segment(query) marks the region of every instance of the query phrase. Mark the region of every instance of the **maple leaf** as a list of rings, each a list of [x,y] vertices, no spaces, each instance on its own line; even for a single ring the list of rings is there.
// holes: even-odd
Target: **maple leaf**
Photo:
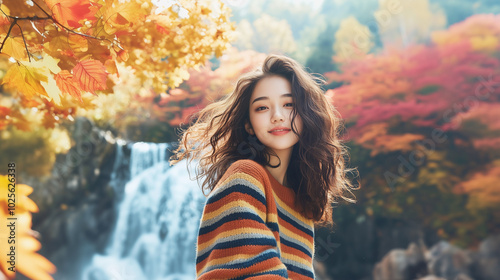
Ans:
[[[80,61],[73,69],[73,82],[77,83],[81,89],[95,94],[95,90],[103,90],[107,88],[106,82],[107,78],[107,74],[106,70],[104,66],[100,61],[94,60],[88,60]]]
[[[87,19],[88,20],[95,20],[95,17],[90,8],[91,4],[90,4],[89,0],[45,0],[47,5],[53,13],[53,15],[58,22],[63,25],[75,28],[81,27],[80,21]]]
[[[81,97],[81,93],[82,89],[80,88],[79,84],[74,82],[73,79],[73,74],[69,73],[69,71],[65,70],[63,70],[54,76],[56,81],[57,86],[58,86],[63,93],[67,93],[79,100],[82,104],[83,101]]]

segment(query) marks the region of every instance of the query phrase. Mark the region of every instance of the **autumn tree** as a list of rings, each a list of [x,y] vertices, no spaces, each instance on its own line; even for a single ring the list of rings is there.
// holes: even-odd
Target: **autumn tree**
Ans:
[[[343,62],[340,73],[332,72],[324,74],[332,81],[341,82],[342,86],[326,92],[341,113],[347,127],[345,138],[352,141],[354,157],[364,159],[359,162],[360,173],[365,174],[364,183],[366,192],[361,194],[369,209],[379,215],[399,216],[420,221],[426,226],[435,230],[444,238],[464,244],[473,244],[498,227],[500,219],[499,212],[500,196],[495,183],[499,181],[498,165],[500,145],[500,128],[498,123],[500,108],[500,31],[498,15],[477,15],[451,26],[446,30],[431,33],[432,44],[413,45],[403,49],[387,47],[381,52],[346,61],[336,56],[336,61]]]
[[[125,1],[113,0],[40,0],[30,1],[4,0],[1,6],[0,23],[0,66],[7,71],[1,76],[4,89],[0,103],[0,128],[13,125],[20,129],[28,130],[31,123],[37,123],[36,119],[26,120],[27,110],[36,111],[40,123],[47,128],[62,120],[75,116],[77,108],[93,108],[96,95],[112,94],[115,83],[111,75],[119,76],[118,65],[129,66],[134,70],[134,75],[139,78],[144,88],[149,88],[158,94],[178,85],[189,76],[189,69],[197,65],[202,65],[210,55],[220,56],[227,47],[234,27],[229,21],[229,10],[221,1],[164,1],[136,0]]]
[[[355,17],[352,16],[345,19],[340,23],[340,27],[335,34],[335,43],[333,46],[334,51],[337,56],[342,57],[347,60],[357,57],[363,56],[369,52],[374,46],[373,39],[373,35],[370,31],[368,27],[360,23]]]

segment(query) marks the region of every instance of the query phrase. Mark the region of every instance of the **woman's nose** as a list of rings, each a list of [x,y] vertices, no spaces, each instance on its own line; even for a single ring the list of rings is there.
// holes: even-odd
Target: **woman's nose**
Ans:
[[[278,121],[279,121],[283,122],[284,120],[283,113],[279,110],[275,110],[273,115],[272,118],[272,122],[274,123]]]

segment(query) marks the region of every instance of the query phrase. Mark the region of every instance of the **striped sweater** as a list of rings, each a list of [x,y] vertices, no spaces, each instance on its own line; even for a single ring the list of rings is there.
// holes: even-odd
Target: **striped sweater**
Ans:
[[[306,218],[297,211],[294,206],[294,191],[280,184],[265,167],[252,160],[245,159],[234,162],[228,169],[208,196],[201,219],[196,248],[196,267],[197,279],[291,279],[295,280],[314,279],[313,261],[314,249],[314,225],[312,220]]]

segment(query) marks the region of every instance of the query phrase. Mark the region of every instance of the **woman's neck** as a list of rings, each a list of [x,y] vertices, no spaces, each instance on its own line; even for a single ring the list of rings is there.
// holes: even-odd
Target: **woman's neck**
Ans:
[[[287,171],[290,159],[291,153],[291,149],[288,150],[283,150],[275,151],[275,153],[279,156],[279,160],[276,156],[272,155],[271,156],[270,165],[276,166],[280,163],[280,159],[281,159],[281,163],[279,167],[273,168],[269,166],[265,166],[265,167],[271,174],[280,184],[285,186],[286,182],[285,181],[286,170]]]

